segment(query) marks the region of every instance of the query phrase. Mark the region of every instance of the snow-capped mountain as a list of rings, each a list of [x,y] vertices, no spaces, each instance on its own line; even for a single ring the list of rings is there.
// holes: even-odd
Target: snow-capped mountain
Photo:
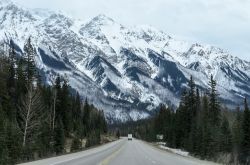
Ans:
[[[180,98],[181,91],[187,84],[188,79],[193,76],[198,86],[202,89],[207,88],[210,75],[213,74],[218,82],[218,90],[221,92],[220,97],[229,105],[235,105],[241,100],[243,96],[250,96],[250,62],[242,60],[233,56],[219,48],[207,45],[201,45],[197,43],[191,43],[176,40],[163,32],[148,26],[128,27],[121,25],[105,15],[99,15],[88,22],[73,19],[61,13],[39,9],[26,9],[17,5],[7,0],[0,0],[0,34],[1,40],[6,42],[12,40],[15,44],[17,51],[21,54],[25,42],[31,35],[32,41],[38,52],[36,59],[37,66],[43,74],[44,81],[51,85],[57,73],[67,77],[72,88],[79,92],[84,97],[88,97],[88,99],[98,107],[104,110],[107,118],[111,121],[118,121],[135,120],[150,116],[155,108],[161,103],[168,103],[177,106]]]

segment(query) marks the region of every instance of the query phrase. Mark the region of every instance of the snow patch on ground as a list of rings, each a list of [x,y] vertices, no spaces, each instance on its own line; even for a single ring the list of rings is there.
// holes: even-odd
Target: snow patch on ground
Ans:
[[[189,152],[181,150],[182,149],[175,149],[164,146],[166,145],[166,143],[160,142],[156,144],[162,149],[169,151],[178,155],[184,156],[185,157],[189,157]]]

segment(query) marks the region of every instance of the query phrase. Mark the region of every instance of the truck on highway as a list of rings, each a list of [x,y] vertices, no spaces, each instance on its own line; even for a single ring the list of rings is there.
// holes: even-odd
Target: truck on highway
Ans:
[[[131,140],[132,142],[132,137],[133,139],[132,134],[128,134],[128,140]]]

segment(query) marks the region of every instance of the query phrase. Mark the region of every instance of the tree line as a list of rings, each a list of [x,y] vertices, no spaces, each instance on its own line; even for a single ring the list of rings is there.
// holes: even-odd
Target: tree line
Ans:
[[[160,106],[158,114],[154,117],[149,119],[139,121],[135,123],[131,122],[119,126],[122,135],[126,135],[128,133],[133,133],[138,138],[149,141],[157,141],[156,136],[158,134],[164,135],[164,140],[169,147],[182,149],[187,151],[192,155],[202,159],[206,159],[228,164],[250,164],[250,112],[246,97],[242,101],[242,106],[237,107],[236,110],[229,110],[225,107],[223,107],[219,101],[219,91],[216,90],[216,82],[212,75],[209,82],[210,87],[207,91],[201,94],[200,90],[195,83],[192,76],[189,81],[188,88],[183,91],[179,106],[176,111],[172,107],[167,108],[163,105]],[[242,111],[240,107],[243,107]]]
[[[8,43],[8,50],[1,52],[0,57],[0,164],[14,164],[18,162],[28,161],[36,159],[65,153],[66,149],[67,139],[71,139],[72,141],[70,148],[71,151],[79,150],[85,147],[89,147],[100,143],[100,135],[107,132],[107,126],[103,111],[99,110],[92,105],[89,104],[87,99],[83,102],[81,96],[76,92],[72,92],[67,80],[59,75],[55,78],[55,82],[50,86],[42,82],[38,71],[35,64],[35,59],[38,56],[35,49],[32,45],[30,37],[26,42],[21,56],[17,53],[12,42]],[[87,139],[85,146],[83,146],[83,139]]]

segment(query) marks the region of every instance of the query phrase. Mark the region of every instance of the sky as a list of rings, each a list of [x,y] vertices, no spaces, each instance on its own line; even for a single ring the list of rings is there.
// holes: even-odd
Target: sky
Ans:
[[[250,0],[12,0],[27,8],[45,8],[58,11],[61,11],[68,14],[72,17],[83,20],[88,20],[100,14],[104,14],[112,18],[117,22],[126,26],[143,25],[150,25],[165,32],[174,38],[193,42],[204,43],[216,46],[228,51],[235,56],[237,56],[250,61]]]

